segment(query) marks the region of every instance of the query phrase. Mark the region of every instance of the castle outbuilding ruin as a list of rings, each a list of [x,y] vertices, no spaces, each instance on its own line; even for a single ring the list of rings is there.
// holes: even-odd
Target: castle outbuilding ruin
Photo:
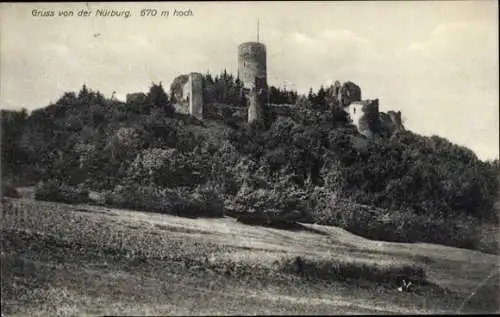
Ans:
[[[138,93],[130,93],[126,94],[126,103],[141,103],[145,101],[147,97],[145,93],[141,92],[136,92]]]
[[[389,111],[386,113],[380,112],[380,120],[382,128],[383,128],[390,134],[392,134],[400,132],[405,131],[405,127],[403,125],[401,115],[401,111],[396,112],[394,111]]]
[[[187,75],[181,75],[175,78],[171,85],[171,97],[174,102],[174,106],[177,112],[191,115],[202,121],[203,119],[203,107],[204,103],[203,94],[204,91],[203,74],[192,72]]]
[[[405,130],[401,117],[401,112],[389,111],[386,113],[379,111],[379,99],[361,99],[361,88],[353,82],[348,81],[343,83],[337,81],[327,89],[327,97],[331,107],[338,107],[349,114],[352,124],[356,126],[359,133],[367,138],[371,138],[376,134],[386,134],[391,135]]]
[[[389,111],[386,113],[379,111],[379,99],[374,99],[372,100],[362,100],[350,102],[347,106],[343,106],[343,110],[347,112],[352,122],[357,128],[358,132],[368,138],[372,138],[376,134],[384,133],[390,135],[404,131],[405,131],[401,116],[401,111],[396,112],[394,111]]]
[[[353,102],[357,101],[361,101],[361,88],[352,82],[348,81],[342,84],[338,81],[336,81],[334,87],[334,92],[337,97],[337,102],[340,106],[344,107],[348,106]]]
[[[372,100],[355,101],[351,102],[344,110],[348,112],[353,124],[357,127],[359,133],[369,138],[372,138],[374,134],[380,131],[379,106],[379,102],[377,99]]]

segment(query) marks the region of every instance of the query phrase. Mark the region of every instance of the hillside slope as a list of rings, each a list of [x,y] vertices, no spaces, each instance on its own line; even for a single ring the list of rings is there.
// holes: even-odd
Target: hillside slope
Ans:
[[[327,103],[303,97],[294,105],[265,107],[263,120],[247,125],[245,107],[238,107],[234,87],[228,74],[223,74],[219,87],[220,97],[204,109],[203,122],[189,115],[177,114],[161,85],[152,85],[145,101],[125,103],[105,98],[102,94],[84,87],[78,92],[67,92],[55,103],[28,114],[24,111],[2,111],[2,186],[15,197],[12,187],[35,185],[39,200],[73,203],[89,202],[87,193],[102,193],[99,203],[112,207],[180,214],[218,217],[228,210],[253,220],[267,221],[267,215],[272,215],[273,219],[315,223],[340,227],[366,238],[396,242],[428,242],[498,254],[500,249],[497,237],[499,219],[493,203],[498,200],[500,165],[498,161],[483,161],[471,150],[435,135],[428,137],[405,131],[382,133],[369,140],[363,137],[352,123],[348,113],[339,107],[327,107]],[[281,102],[291,102],[284,91]]]
[[[164,215],[83,205],[76,206],[23,199],[6,199],[2,209],[2,311],[7,316],[130,314],[146,315],[187,314],[287,314],[405,313],[455,312],[488,274],[499,270],[498,256],[467,250],[428,244],[391,243],[367,240],[335,227],[304,225],[302,231],[294,232],[241,224],[232,219],[189,219]],[[408,271],[406,278],[415,282],[416,287],[407,292],[398,292],[399,281],[391,281],[390,276]],[[484,301],[469,309],[466,304],[463,310],[490,311],[494,301]],[[297,274],[292,264],[300,256],[304,272]],[[327,274],[326,267],[336,267],[341,274]],[[490,293],[498,298],[498,286],[490,284]],[[422,270],[426,276],[419,282],[420,275],[409,276]]]

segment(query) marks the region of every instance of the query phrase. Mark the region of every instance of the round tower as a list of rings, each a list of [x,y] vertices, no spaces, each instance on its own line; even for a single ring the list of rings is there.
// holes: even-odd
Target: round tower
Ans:
[[[257,42],[247,42],[239,45],[238,50],[238,77],[242,83],[244,88],[249,89],[255,88],[257,90],[267,88],[267,69],[266,48],[264,44]]]

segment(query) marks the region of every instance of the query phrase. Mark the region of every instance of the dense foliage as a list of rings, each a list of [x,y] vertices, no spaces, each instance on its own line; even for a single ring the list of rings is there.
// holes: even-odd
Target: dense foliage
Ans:
[[[357,133],[345,112],[329,104],[327,91],[321,87],[318,92],[303,96],[273,88],[271,92],[276,103],[295,103],[287,116],[277,116],[249,125],[234,116],[234,109],[222,107],[220,116],[231,119],[211,121],[209,114],[203,123],[192,117],[175,113],[161,84],[153,84],[145,100],[138,103],[125,103],[108,99],[84,86],[78,93],[65,93],[56,103],[34,111],[28,116],[26,112],[2,111],[2,166],[4,175],[20,184],[39,182],[36,198],[69,202],[82,202],[88,190],[105,193],[107,205],[186,215],[221,216],[225,211],[235,215],[250,213],[294,221],[314,222],[339,226],[371,238],[399,241],[423,241],[490,250],[496,249],[494,243],[485,243],[481,233],[481,225],[498,223],[498,205],[500,165],[498,161],[490,162],[480,161],[473,152],[438,136],[426,137],[407,131],[369,141]],[[212,82],[210,95],[215,96],[214,102],[223,102],[240,109],[239,82],[226,72],[212,79],[208,73],[205,79]]]
[[[220,74],[213,76],[208,72],[204,75],[204,99],[207,104],[213,103],[231,105],[239,107],[244,107],[246,103],[243,92],[243,83],[236,77],[224,70]],[[274,104],[295,104],[298,98],[298,93],[295,91],[273,86],[269,86],[268,93],[267,103]]]

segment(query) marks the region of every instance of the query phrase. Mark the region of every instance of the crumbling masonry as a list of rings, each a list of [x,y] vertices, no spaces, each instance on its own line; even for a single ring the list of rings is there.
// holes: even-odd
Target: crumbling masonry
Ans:
[[[193,72],[187,75],[181,75],[175,78],[171,86],[171,90],[172,100],[174,100],[174,106],[177,112],[191,115],[202,121],[203,119],[203,106],[204,102],[203,97],[203,92],[204,88],[203,81],[203,74]]]

